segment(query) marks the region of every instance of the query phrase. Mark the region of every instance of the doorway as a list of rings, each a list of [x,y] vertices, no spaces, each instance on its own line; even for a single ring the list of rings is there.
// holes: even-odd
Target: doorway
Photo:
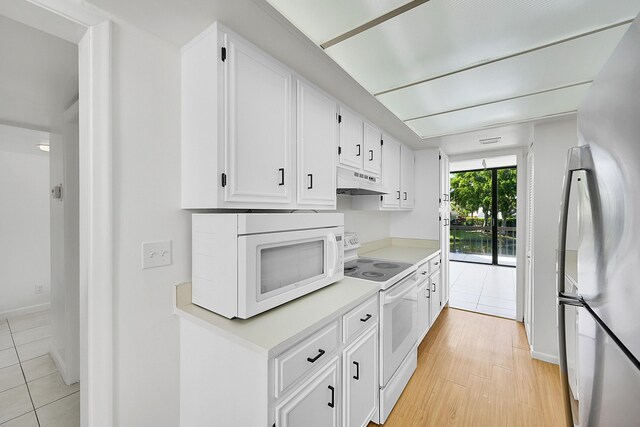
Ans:
[[[450,245],[451,260],[454,261],[512,267],[516,266],[517,186],[517,170],[515,166],[508,166],[450,172],[450,191],[451,210]]]

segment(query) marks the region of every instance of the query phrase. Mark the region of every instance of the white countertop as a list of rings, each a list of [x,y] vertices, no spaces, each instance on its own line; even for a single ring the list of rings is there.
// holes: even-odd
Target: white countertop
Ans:
[[[248,319],[228,319],[191,303],[191,283],[176,285],[175,313],[182,318],[194,321],[202,326],[269,357],[275,356],[331,319],[348,311],[379,292],[379,283],[345,278],[340,281],[283,305]]]
[[[373,258],[378,258],[392,261],[412,263],[413,264],[420,264],[423,262],[439,253],[440,249],[438,248],[417,248],[413,247],[391,246],[363,253],[360,253],[361,256]]]

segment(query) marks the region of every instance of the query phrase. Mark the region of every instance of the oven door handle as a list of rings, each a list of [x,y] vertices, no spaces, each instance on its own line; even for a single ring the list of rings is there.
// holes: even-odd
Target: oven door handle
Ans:
[[[417,288],[416,283],[417,279],[414,274],[411,278],[404,283],[396,285],[398,288],[397,290],[393,290],[388,294],[384,296],[384,305],[390,304],[398,300],[404,298],[408,294],[412,292],[417,292]]]
[[[332,266],[327,269],[327,276],[332,277],[334,276],[338,267],[340,257],[339,256],[339,248],[336,236],[334,233],[330,233],[327,235],[328,249],[328,255],[327,259],[333,259]]]

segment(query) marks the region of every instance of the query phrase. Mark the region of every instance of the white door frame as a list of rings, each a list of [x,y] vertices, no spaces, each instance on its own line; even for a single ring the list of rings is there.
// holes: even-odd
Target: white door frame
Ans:
[[[78,45],[79,81],[79,130],[80,136],[79,155],[80,213],[80,372],[81,426],[113,426],[113,312],[112,307],[113,267],[111,97],[111,21],[93,8],[75,0],[3,0],[0,4],[0,14],[74,43]]]

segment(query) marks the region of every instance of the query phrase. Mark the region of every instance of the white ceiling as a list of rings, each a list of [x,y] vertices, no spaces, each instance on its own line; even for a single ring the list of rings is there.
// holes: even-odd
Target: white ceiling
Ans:
[[[49,133],[45,132],[10,126],[0,124],[0,151],[4,151],[34,155],[46,156],[49,154],[39,149],[36,145],[42,143],[49,144]]]
[[[358,0],[181,0],[87,0],[92,4],[177,46],[183,46],[217,19],[303,75],[393,136],[415,148],[433,147],[442,144],[447,152],[461,152],[463,146],[445,136],[481,129],[491,129],[575,112],[589,84],[610,54],[630,22],[640,10],[640,0]]]
[[[305,0],[266,0],[317,44],[325,47],[325,52],[366,89],[374,95],[421,138],[429,138],[497,125],[537,119],[575,111],[588,87],[640,9],[640,0],[436,0],[413,2],[362,0],[348,2]],[[389,9],[401,7],[395,15]],[[385,13],[389,19],[376,19]]]
[[[522,123],[491,128],[435,138],[433,138],[432,143],[441,146],[452,160],[459,160],[459,156],[468,154],[473,157],[475,153],[487,153],[527,147],[533,142],[533,123]],[[500,137],[499,143],[485,145],[480,143],[480,140],[494,139]]]
[[[55,119],[61,115],[78,97],[78,71],[77,46],[74,44],[0,15],[0,100],[0,123],[15,125],[43,130],[48,130]]]

